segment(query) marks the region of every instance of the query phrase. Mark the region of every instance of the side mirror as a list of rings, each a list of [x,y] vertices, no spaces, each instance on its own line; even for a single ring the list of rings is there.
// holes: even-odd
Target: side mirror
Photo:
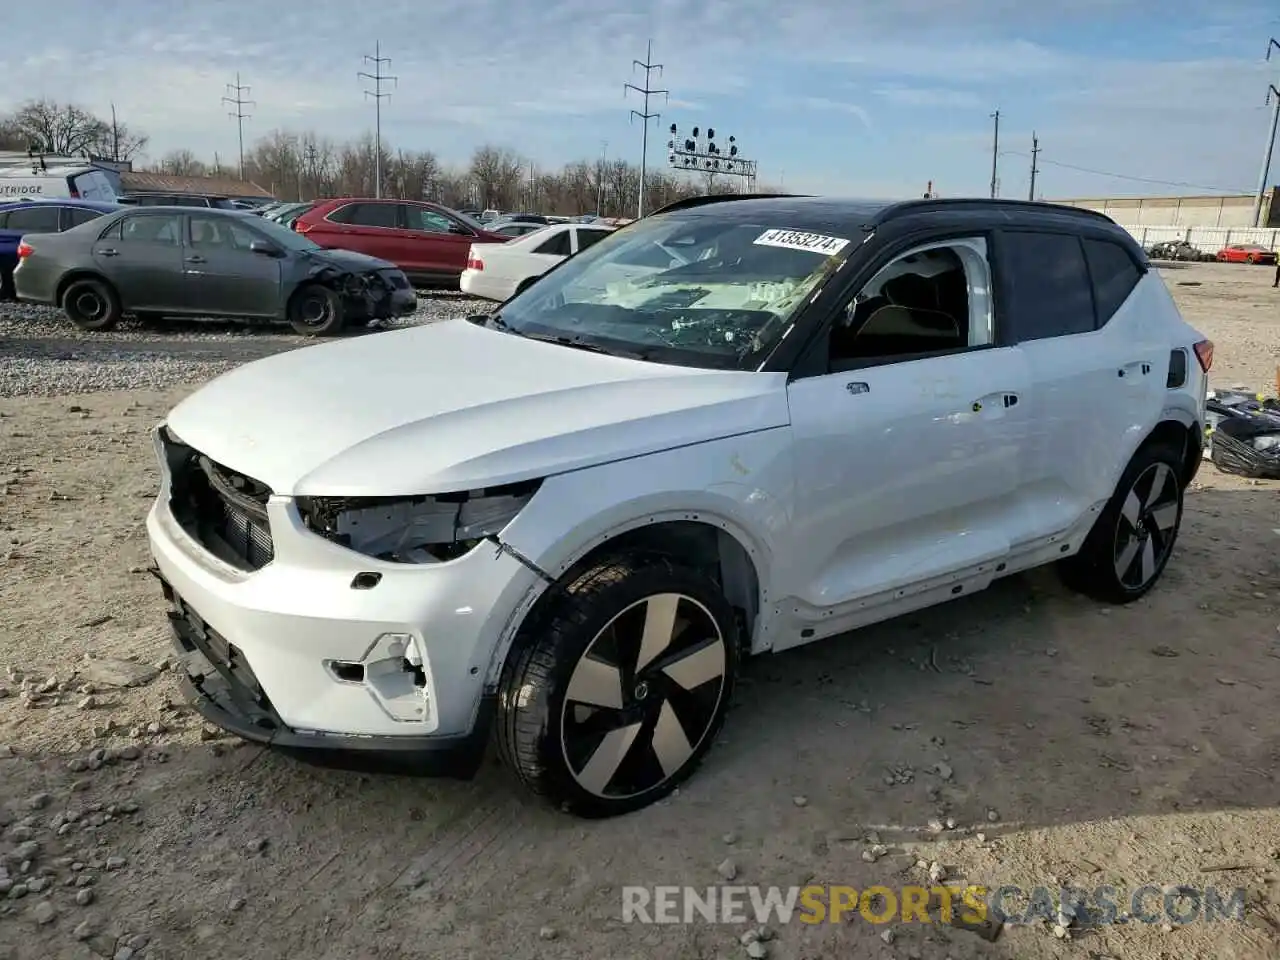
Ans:
[[[279,252],[276,247],[265,241],[261,240],[252,240],[249,246],[249,251],[253,253],[271,257],[279,256]]]

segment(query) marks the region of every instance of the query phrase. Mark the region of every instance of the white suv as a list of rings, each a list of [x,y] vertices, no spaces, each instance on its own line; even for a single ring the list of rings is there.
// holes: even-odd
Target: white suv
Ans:
[[[986,588],[994,579],[1057,560],[1071,583],[1106,602],[1132,601],[1153,586],[1174,547],[1186,488],[1200,463],[1204,399],[1213,346],[1186,324],[1134,240],[1106,217],[1083,210],[1009,201],[933,200],[880,204],[787,197],[718,197],[682,202],[628,226],[560,265],[493,314],[294,351],[237,368],[183,401],[155,433],[163,483],[147,525],[192,697],[206,718],[244,737],[313,756],[394,755],[462,776],[473,774],[491,734],[523,783],[559,806],[585,816],[617,815],[659,799],[690,773],[714,740],[743,657],[796,646]]]

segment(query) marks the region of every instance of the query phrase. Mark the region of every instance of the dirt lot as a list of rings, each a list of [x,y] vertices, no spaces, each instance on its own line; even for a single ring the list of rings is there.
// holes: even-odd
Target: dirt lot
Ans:
[[[606,823],[583,824],[525,802],[496,766],[469,783],[321,771],[211,734],[182,706],[164,661],[170,645],[142,525],[155,485],[147,429],[181,396],[183,390],[0,401],[0,666],[0,816],[10,892],[0,899],[0,958],[307,958],[725,958],[749,956],[735,925],[628,925],[620,922],[623,885],[718,884],[730,858],[739,884],[915,885],[935,862],[952,878],[986,885],[1247,888],[1244,922],[1122,924],[1055,935],[1051,924],[1006,925],[994,943],[946,925],[776,924],[766,952],[773,958],[1255,958],[1280,956],[1280,731],[1271,694],[1280,684],[1280,485],[1223,476],[1207,465],[1189,498],[1180,546],[1161,586],[1143,603],[1107,609],[1066,593],[1048,571],[1004,581],[983,595],[750,665],[720,744],[682,792],[650,810]],[[1188,318],[1218,343],[1214,383],[1271,389],[1280,355],[1280,299],[1269,270],[1199,264],[1165,272]]]

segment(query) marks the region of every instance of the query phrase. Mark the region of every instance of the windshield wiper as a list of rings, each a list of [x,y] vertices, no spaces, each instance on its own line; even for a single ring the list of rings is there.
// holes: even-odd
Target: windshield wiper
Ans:
[[[650,355],[644,351],[623,351],[611,349],[585,340],[580,337],[525,335],[531,339],[589,352],[631,359],[648,360]]]

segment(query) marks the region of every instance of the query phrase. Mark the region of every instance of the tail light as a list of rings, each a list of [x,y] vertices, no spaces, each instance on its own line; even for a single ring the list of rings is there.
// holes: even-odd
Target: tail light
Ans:
[[[17,250],[17,255],[19,259],[24,259],[29,256],[34,252],[34,248],[31,245],[24,241],[19,243]]]
[[[467,263],[467,269],[482,271],[484,270],[484,264],[482,260],[474,256],[469,256]]]
[[[1214,354],[1214,345],[1212,341],[1208,340],[1203,340],[1194,344],[1193,348],[1200,366],[1205,373],[1209,372],[1212,366]]]
[[[300,234],[305,234],[310,232],[314,227],[310,224],[305,223],[300,220],[296,220],[293,224],[294,231]]]
[[[80,198],[81,195],[78,189],[74,183],[69,183],[68,188],[69,196],[72,198]]]

